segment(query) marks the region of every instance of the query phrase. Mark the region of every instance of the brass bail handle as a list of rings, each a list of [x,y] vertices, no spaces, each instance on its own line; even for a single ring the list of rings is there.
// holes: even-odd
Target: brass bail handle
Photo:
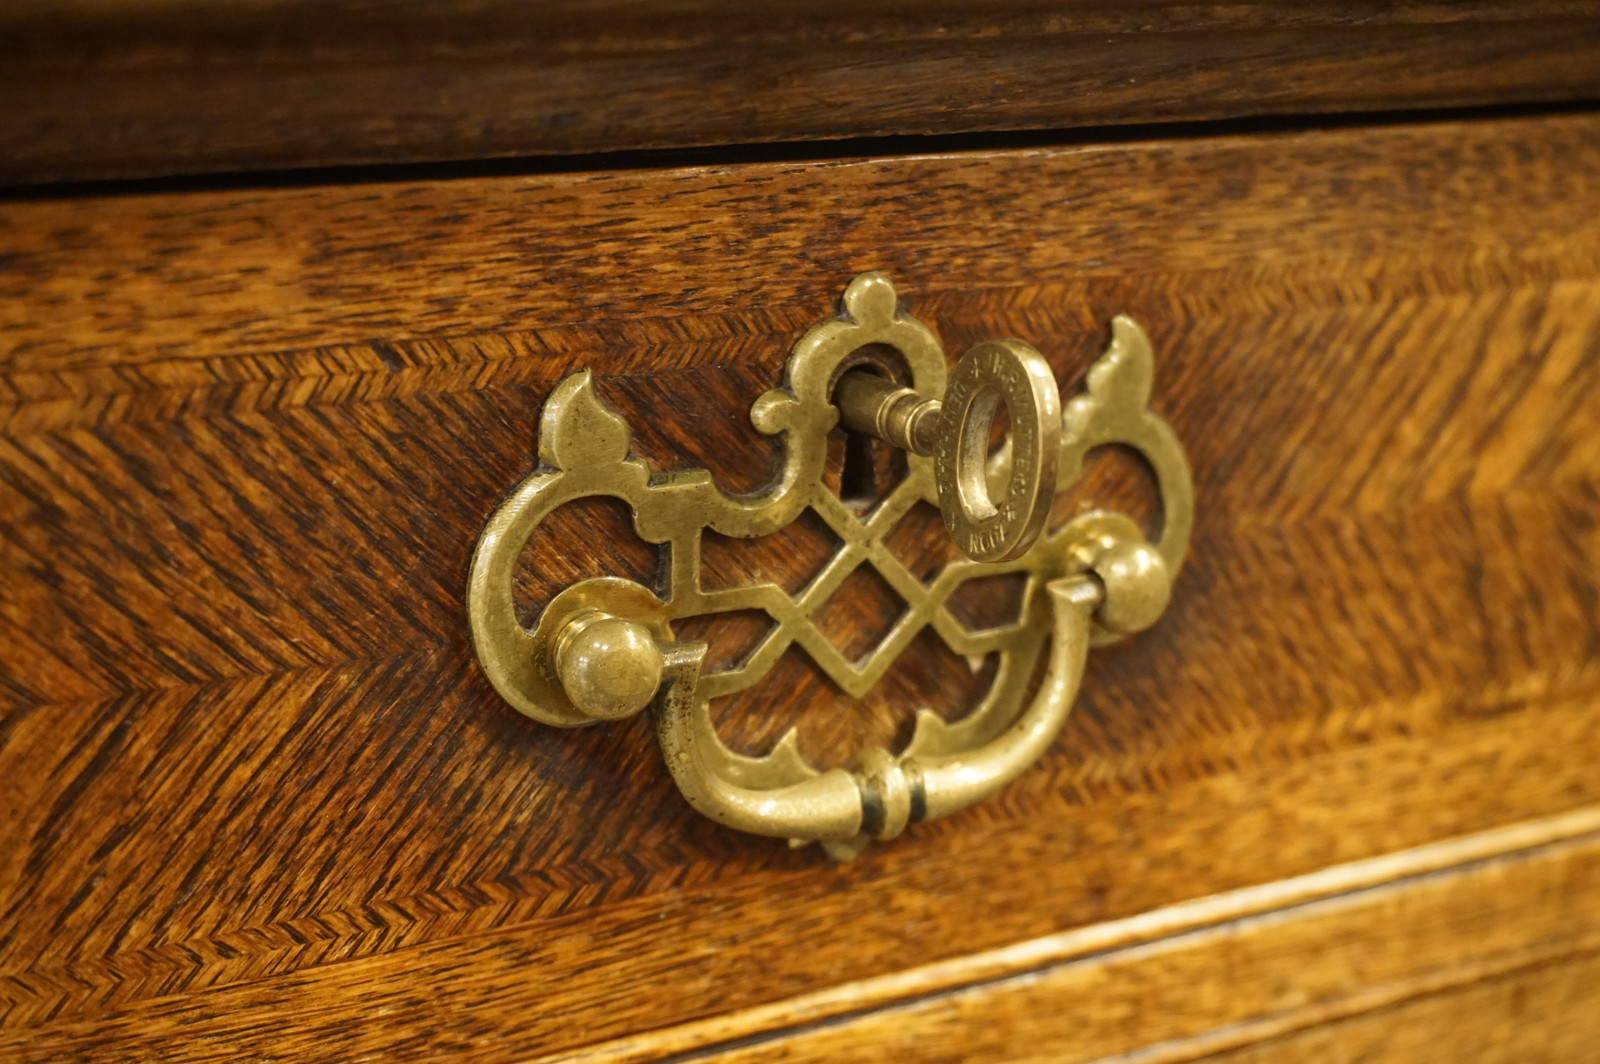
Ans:
[[[888,277],[869,272],[846,286],[840,313],[817,322],[794,343],[779,386],[752,398],[751,427],[782,442],[782,465],[763,490],[726,493],[707,469],[660,475],[633,452],[627,419],[599,399],[588,370],[560,382],[540,412],[537,463],[488,518],[473,556],[466,603],[474,647],[487,679],[514,708],[541,723],[569,729],[619,720],[649,708],[668,770],[689,805],[719,823],[750,833],[818,844],[844,858],[917,822],[951,813],[1004,786],[1044,754],[1070,712],[1091,646],[1141,631],[1164,612],[1194,521],[1192,478],[1178,437],[1149,406],[1155,357],[1145,332],[1128,317],[1113,318],[1111,341],[1065,403],[1042,355],[1018,339],[977,344],[948,372],[945,352],[933,330],[903,311]],[[923,708],[903,748],[867,747],[842,766],[822,769],[803,756],[793,729],[763,754],[735,751],[720,738],[711,709],[716,700],[754,690],[791,649],[801,650],[845,695],[864,697],[923,631],[967,659],[994,657],[988,688],[953,718]],[[632,512],[632,532],[659,549],[655,583],[596,575],[561,588],[530,622],[520,614],[514,586],[525,550],[547,516],[592,496],[621,500]],[[702,540],[709,533],[750,541],[779,533],[805,513],[827,525],[838,546],[799,589],[762,579],[728,586],[703,581]],[[1163,519],[1154,542],[1126,514],[1090,509],[1048,528],[1051,497],[1079,476],[1086,453],[1106,445],[1128,446],[1145,460],[1156,480]],[[829,473],[829,431],[842,423],[920,456],[867,516],[846,505]],[[847,657],[821,630],[815,616],[864,565],[906,603],[900,620],[863,656]],[[949,532],[966,556],[948,559],[930,575],[913,572],[885,542],[913,506],[936,498]],[[766,635],[735,662],[710,658],[707,643],[682,638],[677,622],[753,610],[772,620]],[[1005,573],[1024,576],[1017,613],[995,627],[972,624],[947,607],[965,582]],[[861,364],[861,351],[892,349],[916,391]],[[1009,413],[1008,446],[990,455],[990,442],[1002,404]]]
[[[844,373],[833,393],[842,425],[934,461],[935,486],[944,523],[962,552],[979,562],[1007,562],[1026,553],[1044,528],[1056,486],[1062,431],[1062,412],[1058,388],[1048,363],[1038,351],[1020,340],[1002,339],[980,343],[961,358],[951,376],[942,402],[863,368]],[[1010,414],[1009,465],[999,499],[991,491],[989,442],[992,427],[1002,402]]]

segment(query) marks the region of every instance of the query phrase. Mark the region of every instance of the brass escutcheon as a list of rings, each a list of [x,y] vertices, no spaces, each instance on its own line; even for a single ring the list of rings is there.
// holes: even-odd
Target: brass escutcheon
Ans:
[[[1114,318],[1111,344],[1090,369],[1083,391],[1063,404],[1043,356],[1019,339],[977,344],[948,375],[943,348],[927,326],[902,311],[888,277],[868,272],[847,286],[840,315],[815,325],[794,345],[781,386],[756,398],[750,416],[757,431],[783,438],[784,460],[769,487],[754,496],[725,494],[706,470],[657,475],[630,453],[627,423],[595,396],[587,369],[560,382],[539,419],[538,466],[491,515],[474,553],[467,594],[468,620],[480,665],[500,694],[518,710],[546,724],[572,728],[622,718],[650,706],[669,772],[692,806],[718,822],[754,834],[820,843],[837,858],[854,856],[870,839],[890,839],[910,824],[958,810],[1011,781],[1044,753],[1069,713],[1090,646],[1145,629],[1164,611],[1190,535],[1193,499],[1189,468],[1171,427],[1148,409],[1154,362],[1147,337],[1130,318]],[[729,751],[711,723],[710,702],[756,684],[784,651],[796,644],[847,694],[864,694],[925,627],[963,656],[997,655],[996,679],[978,703],[953,723],[923,709],[904,751],[864,750],[848,768],[821,772],[801,757],[792,729],[769,753],[754,758]],[[511,591],[516,559],[541,521],[563,504],[596,495],[620,498],[632,508],[636,534],[664,551],[663,577],[656,588],[613,577],[580,581],[560,593],[528,629],[518,621]],[[700,544],[704,530],[749,539],[776,532],[809,508],[831,527],[842,545],[795,596],[772,583],[709,590],[701,583]],[[1046,528],[1051,499],[1076,481],[1090,449],[1120,443],[1140,453],[1156,477],[1162,510],[1162,531],[1154,544],[1124,515],[1092,510],[1051,531]],[[847,660],[811,621],[815,610],[862,564],[874,567],[909,607],[875,649],[857,661]],[[907,450],[907,475],[873,510],[859,517],[823,481],[828,434],[841,424]],[[741,663],[718,672],[705,669],[706,645],[676,641],[671,624],[684,617],[763,609],[776,625]],[[948,563],[924,584],[883,544],[886,533],[918,501],[935,502],[965,558]],[[1003,573],[1024,574],[1023,607],[1015,623],[976,631],[960,623],[945,605],[962,581]],[[907,379],[891,379],[857,355],[868,348],[895,351]],[[990,453],[990,428],[1003,402],[1011,427],[1002,447]],[[1047,655],[1046,677],[1029,699],[1028,690],[1040,655]]]

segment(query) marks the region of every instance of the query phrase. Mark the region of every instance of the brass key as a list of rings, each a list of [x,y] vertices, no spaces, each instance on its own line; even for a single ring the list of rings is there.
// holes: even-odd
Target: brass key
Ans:
[[[1015,559],[1027,551],[1043,529],[1056,488],[1063,415],[1058,388],[1048,363],[1038,351],[1018,339],[980,342],[960,359],[948,382],[942,403],[863,368],[844,373],[833,394],[845,428],[866,433],[913,454],[934,458],[936,491],[944,524],[961,550],[976,561],[995,562]],[[1002,401],[1010,413],[1010,454],[1004,494],[996,500],[991,492],[989,442],[994,420]]]

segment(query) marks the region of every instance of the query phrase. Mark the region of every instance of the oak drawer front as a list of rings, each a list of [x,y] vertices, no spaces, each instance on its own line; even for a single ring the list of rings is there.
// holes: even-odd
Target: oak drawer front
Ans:
[[[1458,836],[1559,815],[1597,800],[1599,586],[1600,119],[1571,116],[975,155],[9,202],[0,207],[0,430],[6,594],[0,613],[1,774],[8,782],[3,1052],[40,1060],[111,1046],[121,1055],[531,1059]],[[1028,336],[1071,381],[1101,347],[1113,313],[1140,320],[1157,350],[1157,404],[1189,448],[1199,505],[1189,561],[1157,629],[1095,657],[1079,704],[1044,764],[996,797],[844,865],[717,828],[682,804],[642,723],[571,734],[541,728],[503,706],[473,664],[461,603],[468,556],[485,516],[533,463],[535,413],[558,379],[582,365],[635,428],[634,448],[657,469],[707,465],[729,489],[759,485],[775,453],[745,413],[844,282],[866,268],[892,272],[908,307],[957,352],[987,336]],[[929,638],[860,702],[836,694],[797,653],[720,719],[731,739],[757,749],[794,723],[820,763],[901,735],[918,704],[956,710],[980,677]],[[526,559],[528,607],[576,575],[650,576],[654,561],[614,507],[571,514],[562,547]],[[706,561],[724,579],[802,580],[827,538],[804,524],[777,545],[734,545]],[[868,638],[901,608],[869,580],[842,592],[827,630],[841,642]],[[1080,497],[1137,506],[1139,481],[1114,460],[1092,470]],[[934,524],[905,529],[907,557],[939,553]],[[731,655],[760,625],[706,633]]]
[[[1065,6],[1028,0],[929,5],[890,0],[747,4],[716,0],[632,0],[624,5],[546,0],[534,10],[515,0],[371,7],[356,0],[264,0],[247,12],[224,0],[193,0],[185,6],[104,4],[96,0],[15,1],[0,11],[0,38],[18,42],[0,77],[0,184],[374,163],[475,159],[869,137],[1066,128],[1309,113],[1335,114],[1585,100],[1600,90],[1600,11],[1591,0],[1527,0],[1513,9],[1493,3],[1231,5],[1205,8],[1172,0],[1081,0]]]

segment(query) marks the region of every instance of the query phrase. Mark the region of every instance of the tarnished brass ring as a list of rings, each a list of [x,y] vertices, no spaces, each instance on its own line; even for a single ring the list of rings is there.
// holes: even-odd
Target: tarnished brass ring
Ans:
[[[942,517],[951,535],[965,555],[982,562],[1009,561],[1028,551],[1044,526],[1055,491],[1062,427],[1059,392],[1050,367],[1040,352],[1020,340],[1007,339],[982,342],[963,355],[947,383],[934,450],[935,478]],[[992,424],[1002,402],[1010,413],[1010,462],[1003,495],[997,499],[991,494],[989,444]]]

